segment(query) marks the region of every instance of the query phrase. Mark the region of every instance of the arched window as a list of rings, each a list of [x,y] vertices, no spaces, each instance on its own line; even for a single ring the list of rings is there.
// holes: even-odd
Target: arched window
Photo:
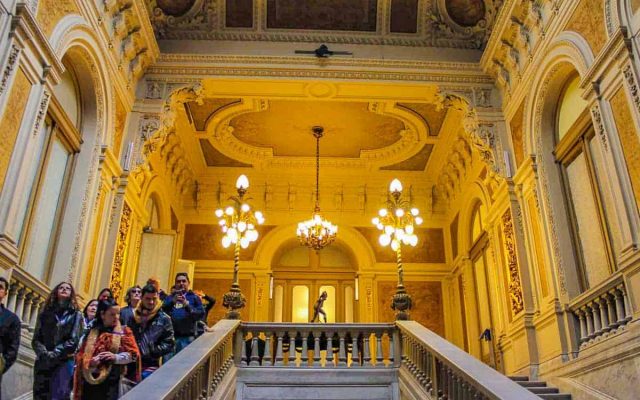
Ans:
[[[611,246],[601,198],[601,192],[597,174],[597,167],[599,154],[596,150],[598,145],[588,111],[587,103],[580,97],[579,76],[576,74],[569,78],[562,91],[556,111],[556,125],[554,154],[560,169],[562,186],[569,214],[569,220],[577,261],[581,269],[582,290],[586,290],[607,278],[613,270]]]
[[[73,67],[65,63],[66,70],[59,84],[55,87],[45,121],[41,147],[34,156],[39,158],[40,167],[36,176],[37,182],[34,186],[30,211],[27,215],[28,220],[27,229],[23,232],[25,243],[22,263],[25,269],[37,278],[47,282],[49,278],[49,268],[54,253],[67,200],[71,177],[74,169],[76,154],[80,151],[81,135],[79,130],[82,112],[78,83]]]

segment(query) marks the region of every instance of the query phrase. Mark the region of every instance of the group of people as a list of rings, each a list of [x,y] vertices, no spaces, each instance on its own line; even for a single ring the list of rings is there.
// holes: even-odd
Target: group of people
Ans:
[[[147,377],[207,329],[206,318],[215,301],[212,297],[190,290],[190,282],[187,273],[177,273],[171,295],[160,289],[158,280],[150,279],[144,287],[134,286],[126,292],[125,301],[127,305],[121,308],[108,288],[101,291],[98,297],[87,302],[82,313],[79,308],[73,286],[66,282],[59,283],[49,295],[37,320],[32,342],[36,357],[34,369],[33,398],[37,400],[69,400],[73,394],[73,399],[116,400],[138,382]],[[20,341],[20,319],[1,304],[8,291],[8,282],[0,276],[0,379],[16,360]]]

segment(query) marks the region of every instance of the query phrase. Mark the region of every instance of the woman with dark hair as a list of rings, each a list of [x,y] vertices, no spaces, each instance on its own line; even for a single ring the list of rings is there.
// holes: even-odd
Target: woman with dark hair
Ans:
[[[124,379],[125,374],[134,377],[132,384],[140,381],[140,354],[133,334],[129,327],[120,325],[120,308],[116,302],[108,299],[99,303],[95,323],[88,335],[84,338],[76,355],[76,368],[74,376],[74,400],[116,400],[124,394],[123,387],[128,386]],[[127,368],[134,368],[133,373],[127,373]]]
[[[34,372],[33,397],[36,400],[49,400],[68,399],[71,391],[73,368],[73,355],[76,350],[80,336],[82,332],[83,318],[82,314],[78,309],[75,292],[71,284],[62,281],[52,291],[45,302],[43,310],[38,316],[32,342],[36,357]]]
[[[122,325],[130,326],[131,321],[134,315],[134,311],[140,302],[141,296],[142,291],[139,284],[128,289],[125,297],[125,301],[127,304],[127,306],[122,308],[120,312],[120,321]]]
[[[112,290],[109,288],[105,288],[101,290],[98,296],[98,301],[100,302],[109,299],[114,300],[114,296]]]
[[[85,306],[83,310],[83,333],[88,333],[94,323],[97,310],[98,304],[99,303],[97,299],[91,299]]]

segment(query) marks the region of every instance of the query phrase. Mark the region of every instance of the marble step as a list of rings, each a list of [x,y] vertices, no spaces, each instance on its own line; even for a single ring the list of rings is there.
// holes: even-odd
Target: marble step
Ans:
[[[530,388],[531,387],[545,387],[547,386],[546,382],[542,381],[517,381],[518,384],[524,387]]]
[[[546,382],[542,381],[530,381],[527,376],[509,376],[509,378],[520,385],[524,387],[541,398],[547,400],[570,400],[572,399],[570,394],[559,393],[559,389],[552,387],[548,387]]]
[[[540,394],[539,397],[546,400],[570,400],[572,399],[570,394],[561,394],[555,393],[557,394]]]

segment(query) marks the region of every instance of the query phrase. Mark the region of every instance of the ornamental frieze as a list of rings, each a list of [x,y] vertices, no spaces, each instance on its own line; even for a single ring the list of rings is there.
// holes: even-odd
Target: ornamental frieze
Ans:
[[[515,316],[524,309],[523,293],[522,290],[516,250],[515,235],[511,212],[508,208],[502,216],[502,226],[504,238],[504,244],[506,252],[506,257],[508,277],[508,289],[509,297],[512,313]]]

